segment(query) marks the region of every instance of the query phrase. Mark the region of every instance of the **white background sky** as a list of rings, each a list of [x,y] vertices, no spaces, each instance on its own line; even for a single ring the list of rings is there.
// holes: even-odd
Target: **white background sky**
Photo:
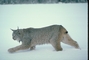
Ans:
[[[86,3],[70,4],[72,3],[68,4],[60,3],[58,4],[32,4],[24,5],[26,4],[18,5],[0,5],[0,37],[1,35],[0,40],[0,60],[14,60],[14,56],[18,57],[20,58],[16,60],[19,60],[21,58],[23,60],[26,58],[26,60],[28,60],[27,58],[22,55],[26,54],[24,55],[28,55],[30,56],[26,56],[28,57],[31,56],[29,59],[32,59],[31,57],[33,57],[32,55],[29,55],[30,54],[36,55],[35,56],[35,58],[39,60],[41,58],[44,58],[44,60],[47,59],[43,57],[44,56],[49,56],[49,57],[48,58],[52,60],[52,59],[55,60],[55,59],[57,60],[61,59],[64,60],[68,59],[69,60],[73,59],[76,60],[76,59],[87,60],[87,36],[88,38],[87,33],[88,33],[87,31],[88,21],[87,23],[88,19],[87,20],[88,16],[88,10],[87,5]],[[64,52],[60,52],[56,53],[58,52],[53,52],[53,48],[51,46],[49,47],[46,46],[50,46],[49,45],[45,46],[40,46],[42,47],[38,48],[40,50],[29,52],[30,53],[28,54],[28,53],[22,52],[17,54],[13,54],[12,58],[9,57],[11,56],[7,51],[8,49],[15,46],[19,45],[19,43],[14,41],[13,42],[12,35],[12,30],[11,32],[10,28],[15,29],[17,29],[17,26],[19,26],[19,28],[26,28],[30,27],[39,28],[51,25],[53,25],[54,24],[63,25],[68,31],[71,37],[78,42],[82,50],[80,51],[81,50],[76,51],[68,50],[66,49],[72,49],[67,46],[67,48],[65,44],[64,46],[63,44],[64,50],[64,51],[67,50],[68,51]],[[67,55],[68,53],[70,57],[71,55],[72,52],[74,52],[74,54],[71,59],[69,56],[68,58]],[[43,53],[44,55],[42,56],[37,56],[39,55],[37,54],[42,54],[42,52],[45,52]],[[48,53],[51,54],[50,56],[44,53]],[[47,50],[46,51],[46,47],[49,49]],[[52,56],[56,56],[56,57],[53,58]],[[22,58],[20,57],[24,57],[24,59]],[[51,53],[53,53],[53,55],[52,55]],[[58,57],[59,54],[60,57]],[[37,55],[34,54],[36,53]],[[74,58],[73,56],[74,56],[75,56]],[[37,57],[41,57],[39,58]],[[35,59],[33,58],[33,60]],[[22,53],[24,54],[21,54]]]

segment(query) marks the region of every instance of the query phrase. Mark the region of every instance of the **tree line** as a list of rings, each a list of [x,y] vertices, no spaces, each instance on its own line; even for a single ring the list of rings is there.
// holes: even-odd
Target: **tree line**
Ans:
[[[67,3],[87,3],[89,1],[87,0],[0,0],[0,4],[34,4],[47,3],[60,3],[58,2]]]

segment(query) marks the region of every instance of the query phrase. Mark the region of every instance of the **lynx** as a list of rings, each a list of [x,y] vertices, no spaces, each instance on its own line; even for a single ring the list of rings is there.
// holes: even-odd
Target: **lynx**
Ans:
[[[22,44],[13,48],[8,49],[9,52],[11,53],[15,52],[19,50],[29,49],[30,47],[30,50],[34,50],[37,44],[38,45],[45,44],[49,43],[53,46],[56,51],[62,51],[63,50],[61,46],[61,42],[63,42],[64,43],[72,46],[79,49],[79,46],[77,42],[72,39],[69,35],[67,30],[61,25],[51,25],[51,26],[40,28],[29,28],[21,29],[13,30],[12,28],[13,34],[12,33],[13,40],[18,40],[16,41],[22,42]]]

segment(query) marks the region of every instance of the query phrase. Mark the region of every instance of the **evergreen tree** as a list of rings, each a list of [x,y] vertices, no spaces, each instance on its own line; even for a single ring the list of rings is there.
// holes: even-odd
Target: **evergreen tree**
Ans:
[[[40,3],[56,3],[60,2],[65,3],[85,3],[89,1],[87,0],[0,0],[0,4],[31,4],[35,3],[33,4]]]

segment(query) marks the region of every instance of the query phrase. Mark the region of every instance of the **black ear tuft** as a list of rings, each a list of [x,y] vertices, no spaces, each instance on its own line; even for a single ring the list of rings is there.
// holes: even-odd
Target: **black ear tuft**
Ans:
[[[67,34],[68,32],[69,31],[64,32]]]
[[[13,31],[16,31],[12,29],[10,29]]]

